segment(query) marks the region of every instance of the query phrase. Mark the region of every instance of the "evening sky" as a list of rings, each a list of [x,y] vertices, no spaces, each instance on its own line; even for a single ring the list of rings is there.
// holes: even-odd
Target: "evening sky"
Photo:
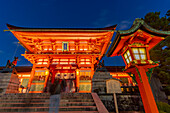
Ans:
[[[21,54],[23,54],[25,50],[22,46],[18,45],[18,41],[10,31],[6,32],[2,31],[8,29],[6,23],[17,26],[21,27],[40,28],[101,28],[106,27],[117,24],[116,30],[125,30],[130,28],[135,18],[143,18],[149,12],[160,12],[163,17],[170,8],[170,0],[0,0],[0,66],[6,65],[7,60],[13,60],[13,56],[18,56],[20,61],[19,60],[18,65],[31,65],[31,63],[26,60]],[[104,57],[105,63],[106,65],[115,66],[123,66],[124,63],[121,57],[117,57],[110,58]],[[112,39],[114,39],[116,32]]]

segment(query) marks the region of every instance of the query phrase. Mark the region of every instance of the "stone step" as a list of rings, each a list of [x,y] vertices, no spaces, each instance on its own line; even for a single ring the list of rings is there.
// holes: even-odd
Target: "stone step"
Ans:
[[[100,113],[97,111],[60,111],[57,113]],[[49,111],[43,111],[45,112],[41,111],[43,112],[26,112],[29,113],[49,113]],[[20,113],[18,112],[4,112],[7,113]]]
[[[16,94],[4,94],[3,97],[7,97],[5,96],[11,97],[15,97],[13,98],[18,97],[36,97],[40,96],[38,97],[50,96],[50,94],[48,93],[18,93]]]
[[[60,102],[60,106],[94,106],[96,104],[93,102]]]
[[[61,96],[68,97],[68,96],[72,97],[79,96],[83,97],[86,96],[92,96],[90,95],[84,94],[80,95],[76,94],[77,95],[62,95],[61,93]]]
[[[0,112],[34,112],[39,111],[37,112],[44,111],[49,111],[49,107],[44,107],[40,106],[42,107],[0,107]]]
[[[100,113],[97,111],[59,111],[59,113]]]
[[[88,94],[81,94],[83,95],[77,94],[74,95],[68,94],[63,95],[65,94],[61,94],[61,96],[83,96],[81,97],[86,96],[92,96]]]
[[[28,113],[49,113],[49,111],[43,111],[41,112],[25,112]],[[22,112],[5,112],[6,113],[24,113]],[[1,113],[1,110],[0,112]],[[4,112],[3,112],[3,113],[4,113]]]
[[[0,103],[25,103],[38,102],[49,102],[49,99],[44,100],[42,99],[19,99],[17,100],[0,100]]]
[[[85,99],[81,98],[83,99],[61,99],[60,102],[93,102],[93,99]]]
[[[85,96],[90,95],[92,94],[86,93],[61,93],[62,96],[68,96],[66,95],[72,96],[70,95],[74,96],[78,96],[76,95],[82,96],[87,95]]]
[[[81,98],[86,99],[92,99],[92,96],[71,96],[73,97],[66,96],[68,97],[62,96],[61,99],[83,99]]]
[[[49,107],[43,107],[45,106],[41,107],[43,106],[39,107],[0,107],[0,112],[34,112],[39,111],[37,112],[44,111],[49,111]],[[59,112],[64,111],[97,111],[97,110],[96,106],[65,106],[63,107],[59,107]]]
[[[0,97],[0,100],[11,100],[24,99],[22,100],[27,99],[49,99],[51,97],[38,97],[40,96],[36,97],[20,97],[16,96],[18,97]]]
[[[0,107],[42,107],[40,106],[45,107],[49,107],[49,103],[42,102],[40,103],[0,103]]]
[[[86,98],[84,99],[88,98],[92,98],[92,96],[90,95],[61,95],[61,99],[70,99],[70,98],[75,99],[79,99]]]
[[[97,107],[95,106],[60,106],[59,109],[59,111],[96,111],[97,109]]]

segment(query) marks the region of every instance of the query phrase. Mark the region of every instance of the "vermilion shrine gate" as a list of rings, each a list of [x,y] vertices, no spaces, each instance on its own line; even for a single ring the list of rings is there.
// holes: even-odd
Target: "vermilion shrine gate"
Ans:
[[[52,28],[51,29],[45,28],[28,28],[16,27],[11,25],[7,25],[9,29],[19,41],[20,44],[26,49],[25,54],[22,54],[25,58],[33,64],[33,69],[32,67],[31,76],[27,80],[28,86],[26,87],[30,88],[30,93],[41,93],[46,86],[49,79],[54,83],[55,78],[64,79],[70,79],[74,80],[76,86],[79,92],[91,92],[91,80],[93,76],[94,72],[94,65],[99,62],[95,59],[98,57],[100,61],[106,52],[111,42],[110,42],[114,32],[117,25],[105,28],[87,29],[76,29],[72,28],[68,29]],[[43,81],[38,81],[36,80],[41,77]]]

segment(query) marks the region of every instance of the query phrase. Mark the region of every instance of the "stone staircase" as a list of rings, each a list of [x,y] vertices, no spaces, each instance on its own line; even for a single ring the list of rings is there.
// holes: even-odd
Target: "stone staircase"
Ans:
[[[7,113],[19,113],[17,112],[23,113],[27,112],[32,113],[48,113],[49,111],[50,95],[47,93],[41,93],[37,94],[29,93],[18,93],[16,94],[5,94],[0,97],[0,112]],[[61,93],[61,96],[59,108],[59,113],[108,113],[107,109],[106,109],[96,93]]]
[[[98,113],[96,105],[93,99],[91,94],[89,93],[65,93],[61,94],[60,104],[59,111],[59,112],[64,113],[67,111],[67,113],[77,113],[82,112],[86,113],[84,112],[89,113]]]
[[[15,94],[9,93],[11,94],[5,94],[0,97],[0,112],[6,113],[11,112],[9,113],[13,112],[12,113],[18,112],[22,113],[25,112],[30,112],[35,113],[33,112],[39,113],[43,112],[41,113],[48,112],[49,110],[49,99],[50,95],[46,93],[37,94],[33,93],[35,94],[27,93],[28,94],[24,93],[19,93]]]

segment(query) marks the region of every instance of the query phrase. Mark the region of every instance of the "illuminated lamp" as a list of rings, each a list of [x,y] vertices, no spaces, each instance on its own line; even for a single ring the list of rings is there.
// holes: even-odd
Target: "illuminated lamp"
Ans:
[[[136,19],[134,22],[132,27],[128,30],[118,30],[115,38],[107,54],[108,58],[110,55],[111,57],[121,55],[126,65],[125,70],[123,70],[131,75],[131,74],[135,75],[132,78],[137,82],[140,93],[144,107],[146,113],[159,113],[151,88],[149,83],[151,78],[152,72],[154,68],[155,67],[159,65],[158,63],[151,60],[150,59],[149,50],[156,46],[160,41],[164,40],[164,37],[170,36],[170,31],[161,31],[154,29],[149,26],[141,19]]]
[[[49,70],[46,70],[45,73],[45,75],[49,75]]]
[[[147,54],[150,53],[145,50],[147,50],[147,46],[141,46],[143,47],[139,46],[129,46],[130,47],[126,47],[126,49],[121,53],[123,54],[121,54],[125,62],[125,64],[128,66],[126,67],[127,69],[130,65],[130,63],[140,63],[142,64],[153,63],[150,59],[149,55]],[[135,43],[133,44],[135,45]]]
[[[79,70],[77,68],[76,72],[78,76],[79,74]]]

